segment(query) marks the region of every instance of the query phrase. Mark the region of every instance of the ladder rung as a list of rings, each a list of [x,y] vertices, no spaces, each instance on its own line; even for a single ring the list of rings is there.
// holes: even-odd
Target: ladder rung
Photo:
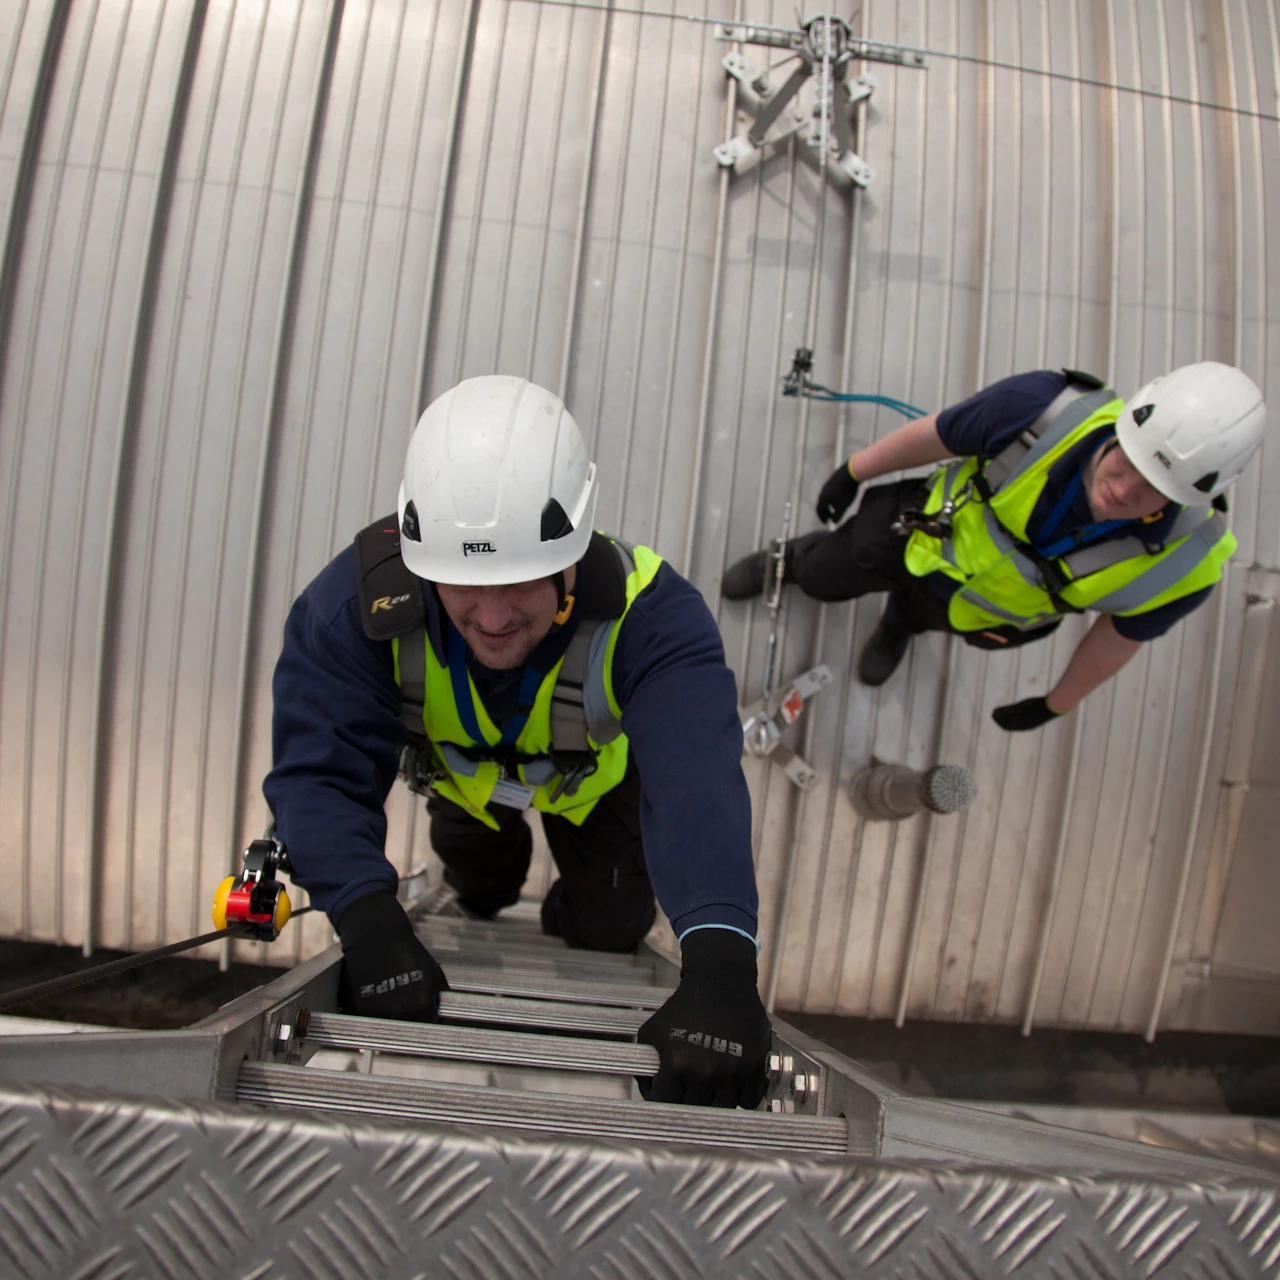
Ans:
[[[414,918],[413,922],[416,932],[440,941],[460,939],[470,944],[478,944],[504,953],[507,949],[556,953],[580,958],[585,962],[601,962],[607,965],[649,965],[661,958],[646,946],[637,951],[611,952],[569,947],[560,937],[500,924],[489,924],[448,917],[423,916]]]
[[[652,1009],[660,1007],[672,995],[672,989],[642,985],[600,983],[500,970],[456,966],[445,971],[451,987],[455,990],[498,995],[544,998],[568,1002]]]
[[[631,1037],[650,1015],[647,1010],[616,1008],[597,1008],[584,1004],[572,1004],[536,999],[523,999],[452,991],[441,994],[440,1017],[447,1020],[515,1026],[528,1026],[551,1031],[579,1031]]]
[[[849,1135],[844,1119],[765,1113],[667,1104],[627,1102],[453,1084],[439,1084],[245,1060],[241,1068],[237,1092],[238,1101],[268,1106],[293,1107],[404,1118],[421,1122],[525,1130],[568,1136],[826,1155],[846,1155]]]
[[[492,972],[517,972],[522,975],[532,975],[593,983],[606,982],[621,985],[654,986],[656,975],[652,966],[619,968],[599,967],[578,959],[567,958],[563,955],[502,952],[489,953],[475,949],[451,944],[440,946],[428,939],[424,942],[448,975],[457,966]]]
[[[649,1045],[626,1045],[604,1041],[395,1021],[313,1012],[304,1037],[308,1043],[328,1048],[366,1049],[414,1056],[620,1075],[652,1076],[658,1071],[658,1054]]]

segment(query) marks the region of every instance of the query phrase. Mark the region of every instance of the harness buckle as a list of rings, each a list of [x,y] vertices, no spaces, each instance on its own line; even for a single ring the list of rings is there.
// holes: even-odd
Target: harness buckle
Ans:
[[[552,791],[549,798],[553,804],[563,796],[574,797],[584,780],[598,770],[598,759],[594,753],[574,753],[574,758],[567,759],[563,754],[552,752],[550,757],[553,765],[561,773],[561,777]]]
[[[891,533],[905,535],[918,531],[928,536],[944,540],[950,539],[953,532],[953,523],[952,518],[958,506],[954,500],[948,499],[936,513],[928,514],[918,508],[906,508],[901,511],[898,518],[890,525]]]
[[[398,774],[412,793],[425,796],[431,793],[432,783],[446,777],[445,772],[435,765],[430,741],[425,738],[407,740],[402,749]]]

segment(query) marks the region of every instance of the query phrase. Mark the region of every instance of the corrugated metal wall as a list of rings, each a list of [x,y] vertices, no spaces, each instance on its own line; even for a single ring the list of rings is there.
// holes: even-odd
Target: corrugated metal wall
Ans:
[[[0,935],[137,949],[205,930],[210,891],[266,816],[258,785],[269,762],[269,676],[291,598],[362,523],[393,505],[404,445],[419,407],[461,377],[492,371],[524,374],[561,391],[588,432],[602,473],[601,526],[660,548],[713,602],[745,699],[756,697],[769,625],[761,607],[717,602],[722,568],[776,531],[788,496],[808,529],[816,489],[839,455],[897,424],[890,412],[780,399],[777,384],[796,347],[812,340],[819,380],[939,407],[1010,371],[1064,363],[1108,375],[1123,392],[1175,364],[1208,356],[1242,364],[1262,385],[1280,333],[1268,307],[1279,265],[1278,15],[1267,0],[865,0],[861,33],[935,50],[926,73],[881,67],[859,148],[878,176],[861,196],[824,185],[800,142],[731,177],[710,154],[736,127],[709,17],[734,17],[711,0],[604,7],[494,0],[12,0],[0,8],[0,500],[4,500],[0,637]],[[1033,736],[1004,736],[988,718],[993,705],[1048,688],[1084,625],[1068,619],[1055,641],[993,658],[937,635],[915,643],[906,671],[872,692],[845,675],[880,608],[791,600],[784,614],[783,675],[825,659],[839,675],[796,731],[823,781],[803,798],[775,767],[751,760],[767,981],[780,1005],[816,1011],[1141,1028],[1172,1020],[1197,932],[1211,938],[1234,846],[1217,832],[1232,707],[1257,691],[1237,684],[1246,603],[1280,568],[1279,452],[1273,444],[1234,498],[1240,553],[1226,588],[1071,717]],[[921,765],[944,759],[973,767],[983,791],[965,816],[888,825],[858,822],[846,783],[871,756]],[[404,868],[425,854],[425,825],[398,788],[390,803],[389,855]],[[289,959],[328,941],[323,920],[309,919],[283,947]],[[736,16],[787,25],[792,7],[751,1]]]

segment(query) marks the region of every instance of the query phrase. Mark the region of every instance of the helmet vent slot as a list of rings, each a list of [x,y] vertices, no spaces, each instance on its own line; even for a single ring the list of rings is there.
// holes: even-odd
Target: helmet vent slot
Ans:
[[[1194,487],[1201,492],[1208,493],[1212,491],[1217,483],[1219,476],[1219,471],[1212,471],[1203,476],[1195,482]]]
[[[1155,407],[1152,403],[1133,409],[1133,418],[1136,425],[1140,426],[1144,424],[1154,411]]]
[[[412,541],[421,542],[421,537],[418,516],[414,503],[411,499],[406,505],[402,521],[401,532],[403,537]]]
[[[540,540],[544,542],[553,541],[569,535],[574,531],[574,527],[565,511],[556,499],[550,498],[544,507],[541,516]]]

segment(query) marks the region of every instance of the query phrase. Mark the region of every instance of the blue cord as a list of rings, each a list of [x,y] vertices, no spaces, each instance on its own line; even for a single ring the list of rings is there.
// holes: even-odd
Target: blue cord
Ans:
[[[925,411],[909,404],[891,397],[872,394],[838,393],[811,395],[813,399],[829,402],[856,402],[877,404],[894,410],[910,418],[917,418],[925,416]]]
[[[836,392],[827,387],[804,379],[803,394],[813,399],[826,402],[870,403],[890,408],[910,418],[918,418],[926,415],[924,410],[893,397],[875,394],[847,393]],[[784,385],[783,395],[796,395],[798,388],[793,384]]]

